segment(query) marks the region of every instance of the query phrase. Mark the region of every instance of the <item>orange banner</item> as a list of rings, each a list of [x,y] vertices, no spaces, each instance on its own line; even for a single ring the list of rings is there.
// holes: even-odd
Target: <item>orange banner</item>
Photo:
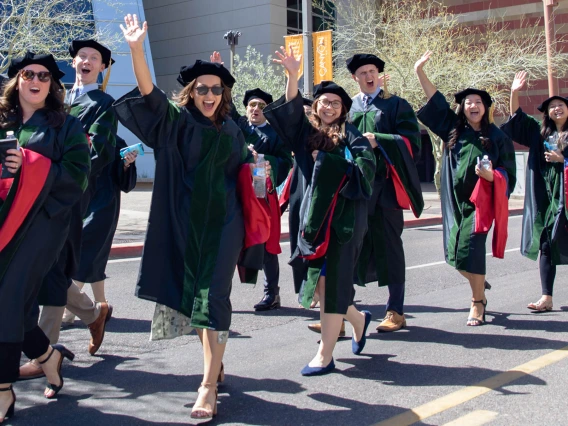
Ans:
[[[303,73],[303,37],[300,33],[299,35],[292,35],[284,36],[285,42],[285,48],[288,53],[291,46],[294,54],[297,60],[301,54],[302,56],[301,63],[299,72],[298,77],[298,81],[302,77]]]
[[[331,29],[330,30],[312,33],[314,62],[314,84],[318,84],[325,80],[333,80],[332,49],[332,33]]]

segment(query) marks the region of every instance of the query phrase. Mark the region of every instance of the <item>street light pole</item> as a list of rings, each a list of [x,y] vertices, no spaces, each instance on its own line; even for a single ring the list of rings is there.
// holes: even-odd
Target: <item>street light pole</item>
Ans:
[[[552,57],[554,52],[553,45],[555,38],[555,29],[553,17],[553,8],[558,4],[553,0],[543,0],[544,6],[544,16],[546,40],[546,46],[548,69],[548,80],[549,96],[551,97],[559,94],[559,89],[555,71],[552,62]]]
[[[230,72],[233,73],[234,68],[234,64],[235,46],[238,45],[238,39],[242,34],[238,31],[230,30],[224,35],[224,39],[226,39],[227,43],[230,47]]]
[[[303,75],[304,81],[304,96],[311,96],[313,89],[313,63],[312,40],[312,33],[313,29],[312,18],[312,0],[302,0],[302,17],[303,39],[303,51],[304,71]]]

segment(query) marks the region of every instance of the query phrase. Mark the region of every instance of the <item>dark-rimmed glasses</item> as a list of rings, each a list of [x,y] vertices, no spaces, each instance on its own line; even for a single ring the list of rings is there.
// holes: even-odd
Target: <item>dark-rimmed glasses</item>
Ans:
[[[24,81],[31,81],[33,80],[35,76],[37,76],[39,81],[45,83],[45,82],[49,82],[51,78],[51,72],[47,71],[34,72],[33,70],[25,70],[25,69],[20,71],[20,75]]]
[[[327,107],[326,108],[330,106],[330,104],[333,109],[341,109],[342,107],[342,102],[338,100],[332,101],[330,102],[329,100],[325,99],[321,99],[318,101],[323,107]]]
[[[224,87],[220,86],[216,86],[210,87],[203,85],[202,86],[198,86],[194,89],[198,95],[203,96],[207,95],[210,90],[214,94],[212,95],[218,96],[222,95],[224,91]]]
[[[265,107],[266,109],[267,104],[263,102],[253,101],[251,101],[247,106],[253,109],[256,107],[262,111]]]

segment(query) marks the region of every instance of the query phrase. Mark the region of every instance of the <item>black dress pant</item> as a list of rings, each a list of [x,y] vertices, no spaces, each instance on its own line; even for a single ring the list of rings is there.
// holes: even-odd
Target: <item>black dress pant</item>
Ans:
[[[264,260],[263,269],[265,277],[264,290],[265,295],[279,295],[279,268],[278,255],[272,254],[265,250],[264,255]]]
[[[551,248],[545,231],[543,231],[541,239],[540,251],[539,268],[541,281],[542,295],[553,296],[553,289],[556,273],[556,265],[552,264]]]

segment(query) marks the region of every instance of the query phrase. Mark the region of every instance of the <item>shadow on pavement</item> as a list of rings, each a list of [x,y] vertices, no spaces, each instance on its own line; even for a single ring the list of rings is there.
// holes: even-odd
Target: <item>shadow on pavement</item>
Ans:
[[[502,371],[473,366],[461,367],[422,364],[402,363],[395,361],[396,355],[367,355],[360,358],[337,359],[341,362],[353,365],[353,368],[343,370],[341,374],[350,378],[377,381],[384,385],[389,386],[415,387],[420,386],[470,386],[501,373]],[[523,378],[523,385],[546,385],[546,382],[539,378],[530,375]],[[504,395],[512,392],[499,390]]]
[[[381,334],[373,333],[367,338],[388,341],[407,341],[429,343],[433,343],[456,346],[473,349],[486,348],[491,348],[505,350],[537,350],[550,349],[554,350],[562,348],[566,346],[566,342],[564,341],[532,337],[497,334],[487,334],[487,330],[491,330],[491,324],[496,325],[490,321],[487,325],[480,327],[468,327],[468,333],[457,333],[438,329],[416,326],[411,325],[407,327],[408,333],[387,333]],[[494,332],[498,333],[502,330],[493,328]],[[473,358],[471,364],[476,364]],[[482,327],[485,330],[477,330]]]

